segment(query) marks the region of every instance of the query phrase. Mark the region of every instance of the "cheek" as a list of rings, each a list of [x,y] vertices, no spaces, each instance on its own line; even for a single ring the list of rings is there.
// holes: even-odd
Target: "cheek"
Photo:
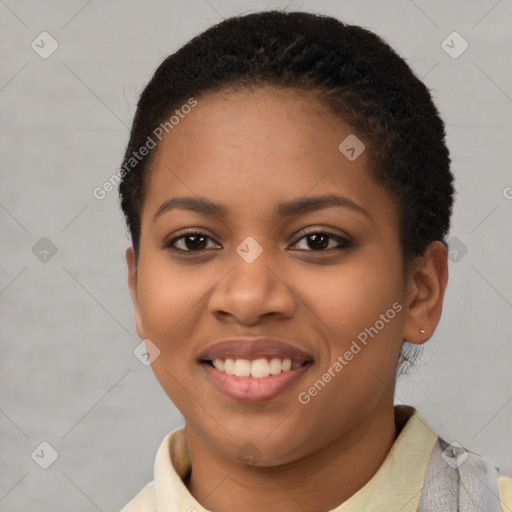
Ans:
[[[201,307],[201,299],[206,291],[204,281],[197,278],[191,270],[181,269],[175,265],[171,265],[164,257],[158,256],[147,261],[142,267],[138,280],[140,310],[145,329],[149,338],[154,337],[158,340],[165,340],[172,339],[175,332],[179,330],[181,322],[197,308]]]
[[[308,280],[303,289],[305,296],[309,296],[309,301],[316,309],[327,327],[333,340],[333,345],[341,351],[348,339],[352,340],[357,337],[359,333],[379,322],[377,327],[381,330],[382,325],[381,314],[384,318],[386,326],[382,331],[390,331],[391,324],[395,324],[395,332],[398,323],[396,307],[392,308],[393,304],[402,300],[403,291],[400,270],[395,263],[380,261],[367,261],[354,259],[354,263],[338,266],[334,271],[320,275],[315,279]]]
[[[319,379],[330,370],[330,374],[325,375],[326,384],[323,388],[321,383],[309,393],[306,388],[312,410],[318,408],[318,412],[334,403],[340,405],[329,413],[332,419],[341,419],[346,412],[373,407],[387,386],[391,386],[396,372],[396,365],[401,345],[404,315],[401,269],[396,263],[382,257],[369,262],[361,258],[350,265],[339,267],[339,271],[322,280],[316,282],[316,286],[310,286],[310,303],[322,305],[316,308],[324,326],[325,345],[315,379]]]

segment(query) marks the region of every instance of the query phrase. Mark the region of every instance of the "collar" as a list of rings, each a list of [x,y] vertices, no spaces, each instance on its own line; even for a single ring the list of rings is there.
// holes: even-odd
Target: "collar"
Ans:
[[[354,495],[330,512],[380,512],[384,510],[399,510],[403,512],[417,512],[426,471],[432,450],[437,440],[436,433],[414,407],[397,404],[394,408],[395,420],[399,434],[382,465],[368,482]],[[199,504],[188,490],[184,481],[191,473],[191,459],[185,437],[184,428],[179,428],[166,435],[157,452],[154,470],[154,493],[157,511],[168,512],[175,510],[195,510],[199,512],[210,512]]]

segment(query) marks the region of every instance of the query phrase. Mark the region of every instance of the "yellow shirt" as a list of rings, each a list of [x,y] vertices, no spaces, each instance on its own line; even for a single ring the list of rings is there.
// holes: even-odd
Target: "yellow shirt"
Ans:
[[[400,433],[383,463],[371,479],[355,494],[330,512],[381,512],[386,511],[417,512],[425,475],[432,450],[438,438],[436,433],[419,413],[413,407],[398,405],[395,408],[395,419]],[[146,485],[120,512],[169,512],[193,510],[197,512],[209,512],[196,501],[182,481],[190,473],[191,461],[184,435],[184,429],[180,428],[167,434],[157,452],[154,469],[154,480]],[[512,478],[501,477],[498,482],[499,494],[503,512],[512,512]]]

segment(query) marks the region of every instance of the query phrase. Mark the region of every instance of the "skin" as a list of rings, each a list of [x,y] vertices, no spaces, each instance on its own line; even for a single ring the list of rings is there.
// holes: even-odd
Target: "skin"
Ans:
[[[403,267],[397,206],[394,198],[368,174],[368,150],[351,163],[337,147],[353,130],[334,117],[313,97],[306,93],[268,88],[252,91],[222,92],[200,98],[196,107],[161,141],[156,153],[142,211],[140,255],[137,262],[132,246],[127,249],[128,279],[139,337],[151,340],[162,351],[151,367],[164,390],[183,415],[193,470],[186,487],[203,506],[215,512],[232,510],[232,502],[242,511],[322,511],[334,508],[354,494],[376,473],[397,436],[393,410],[393,395],[399,353],[403,338],[420,345],[430,338],[439,322],[447,279],[447,252],[443,244],[435,241],[407,272]],[[282,394],[265,403],[244,404],[224,396],[208,380],[197,361],[201,351],[219,341],[240,336],[271,336],[287,342],[314,356],[314,365]],[[403,308],[306,406],[298,402],[298,393],[308,390],[365,329],[376,322],[397,301]],[[331,207],[283,218],[275,213],[276,204],[294,199],[330,193],[345,196],[363,208],[368,215],[343,207]],[[169,210],[153,221],[153,216],[165,200],[184,196],[198,196],[221,202],[229,209],[226,217],[178,209]],[[209,237],[203,245],[182,239],[173,245],[184,250],[203,249],[198,254],[175,254],[161,244],[178,236],[182,228],[199,231]],[[236,247],[250,235],[264,250],[250,265],[237,254]],[[304,235],[326,231],[351,239],[353,246],[339,248],[339,240],[327,238],[328,248],[320,248]],[[251,446],[257,450],[252,464],[242,460],[239,454]]]

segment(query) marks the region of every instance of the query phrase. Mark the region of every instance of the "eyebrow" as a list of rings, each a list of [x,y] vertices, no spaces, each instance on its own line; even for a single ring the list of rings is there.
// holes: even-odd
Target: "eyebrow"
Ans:
[[[276,214],[285,217],[293,216],[299,214],[318,210],[330,207],[339,207],[346,208],[370,218],[370,216],[364,208],[348,198],[333,194],[327,194],[308,197],[303,197],[278,204],[275,210]],[[167,200],[158,208],[153,217],[153,223],[159,217],[165,213],[173,209],[182,209],[210,215],[228,216],[228,209],[222,203],[216,202],[206,198],[187,196]]]

